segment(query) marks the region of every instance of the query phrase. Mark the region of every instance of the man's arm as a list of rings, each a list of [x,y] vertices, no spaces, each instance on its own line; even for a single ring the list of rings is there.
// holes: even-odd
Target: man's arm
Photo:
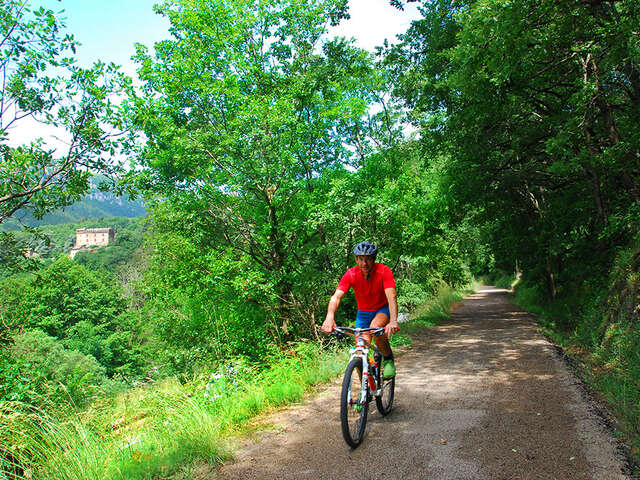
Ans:
[[[385,332],[387,336],[392,336],[390,335],[397,332],[400,330],[397,319],[398,314],[397,293],[395,288],[387,288],[384,290],[388,301],[390,316],[390,320],[385,328]]]
[[[326,317],[323,323],[321,328],[323,332],[327,333],[331,333],[336,325],[334,317],[342,298],[345,294],[345,292],[339,289],[337,289],[331,298],[329,303]]]

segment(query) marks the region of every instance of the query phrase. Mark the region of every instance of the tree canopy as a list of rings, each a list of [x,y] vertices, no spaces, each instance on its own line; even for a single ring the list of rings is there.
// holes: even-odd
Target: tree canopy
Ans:
[[[343,39],[325,40],[326,27],[346,15],[346,2],[330,0],[261,1],[238,0],[218,3],[176,1],[158,9],[170,19],[173,38],[156,44],[154,58],[140,45],[137,55],[145,96],[132,104],[131,117],[148,139],[137,160],[144,170],[140,183],[162,198],[191,234],[201,237],[202,245],[223,255],[229,250],[269,287],[270,305],[278,310],[283,331],[288,331],[292,307],[296,302],[293,289],[316,259],[309,258],[310,248],[327,246],[327,227],[309,217],[327,194],[321,178],[329,172],[360,168],[378,145],[393,144],[400,136],[389,109],[385,109],[384,75],[374,68],[371,55]],[[383,104],[376,114],[369,107],[375,103]]]
[[[547,280],[549,291],[553,296],[568,264],[575,264],[585,258],[597,269],[608,265],[598,259],[611,258],[616,246],[624,244],[638,227],[640,139],[637,130],[640,84],[637,42],[638,4],[633,1],[603,2],[512,2],[490,1],[467,2],[443,0],[423,3],[424,18],[414,23],[403,38],[403,43],[390,51],[387,60],[397,75],[396,91],[411,108],[410,117],[448,157],[446,169],[454,199],[491,232],[491,244],[499,265],[505,269],[519,261],[522,269]]]

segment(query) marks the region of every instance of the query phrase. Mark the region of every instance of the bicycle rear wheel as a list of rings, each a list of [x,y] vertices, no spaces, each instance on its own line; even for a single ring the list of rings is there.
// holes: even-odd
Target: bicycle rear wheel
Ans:
[[[362,442],[365,430],[368,412],[368,393],[364,405],[361,401],[362,393],[362,362],[360,358],[353,358],[349,363],[346,369],[343,381],[341,396],[341,407],[340,411],[343,436],[346,442],[350,447],[355,448]]]
[[[395,383],[395,377],[388,378],[384,378],[384,372],[382,371],[380,373],[380,381],[382,382],[382,386],[380,395],[376,397],[376,405],[379,412],[384,416],[388,415],[390,413],[392,406],[394,397]],[[382,369],[382,361],[380,367]]]

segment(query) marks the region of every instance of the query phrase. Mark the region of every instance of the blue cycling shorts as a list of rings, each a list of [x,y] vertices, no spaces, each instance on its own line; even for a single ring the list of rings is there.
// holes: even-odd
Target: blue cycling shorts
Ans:
[[[368,312],[368,311],[357,310],[357,312],[355,328],[369,328],[370,324],[373,319],[378,313],[382,313],[386,314],[389,319],[390,317],[390,313],[388,304],[375,311]]]

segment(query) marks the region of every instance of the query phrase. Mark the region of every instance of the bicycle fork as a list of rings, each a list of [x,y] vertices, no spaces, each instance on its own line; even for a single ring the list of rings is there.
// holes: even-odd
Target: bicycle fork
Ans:
[[[368,401],[367,396],[369,390],[376,396],[380,396],[382,387],[379,381],[370,374],[370,366],[379,365],[382,360],[379,358],[374,358],[374,363],[369,363],[368,353],[368,349],[352,349],[352,358],[357,357],[361,359],[363,371],[362,372],[362,383],[361,394],[359,404],[364,405]],[[376,373],[374,368],[372,373]],[[374,356],[378,357],[378,355]]]

